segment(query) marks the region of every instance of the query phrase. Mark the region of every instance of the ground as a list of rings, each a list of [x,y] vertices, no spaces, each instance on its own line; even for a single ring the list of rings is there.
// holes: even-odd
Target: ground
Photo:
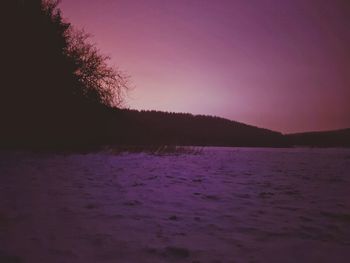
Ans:
[[[192,151],[160,154],[142,153],[123,153],[108,150],[84,154],[72,153],[36,153],[25,151],[0,151],[0,263],[25,262],[115,262],[128,263],[187,262],[195,263],[242,262],[348,262],[350,255],[350,150],[342,149],[292,149],[205,148]]]

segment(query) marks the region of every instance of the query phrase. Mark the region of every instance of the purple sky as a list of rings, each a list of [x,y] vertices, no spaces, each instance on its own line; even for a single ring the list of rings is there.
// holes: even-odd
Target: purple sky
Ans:
[[[97,43],[102,52],[112,57],[112,63],[129,74],[135,87],[129,94],[127,101],[127,107],[139,109],[150,109],[201,114],[216,115],[251,124],[284,132],[289,132],[332,129],[350,127],[350,5],[348,0],[153,0],[63,0],[61,6],[64,16],[76,26],[84,29],[93,35],[93,41]]]

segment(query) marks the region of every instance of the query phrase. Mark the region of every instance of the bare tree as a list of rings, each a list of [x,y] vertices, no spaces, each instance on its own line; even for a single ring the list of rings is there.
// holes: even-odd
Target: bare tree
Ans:
[[[108,63],[111,57],[103,55],[95,45],[89,42],[89,35],[82,30],[70,29],[67,34],[68,40],[68,46],[66,52],[67,56],[74,62],[75,69],[74,73],[81,84],[83,95],[89,99],[105,104],[112,107],[117,107],[122,105],[124,93],[128,88],[128,76],[119,70],[110,66]]]
[[[125,93],[128,88],[128,76],[118,69],[109,65],[110,57],[103,55],[97,47],[89,41],[90,35],[84,32],[84,30],[77,30],[70,24],[63,21],[59,7],[60,0],[42,0],[42,9],[55,25],[61,33],[65,43],[66,47],[63,55],[65,55],[72,65],[72,72],[75,78],[79,83],[78,95],[82,95],[88,100],[104,104],[111,107],[121,107]]]

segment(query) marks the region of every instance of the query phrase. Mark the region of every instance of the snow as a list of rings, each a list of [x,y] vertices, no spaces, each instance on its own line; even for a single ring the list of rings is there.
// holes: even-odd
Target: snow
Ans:
[[[122,262],[140,263],[175,262],[321,262],[348,262],[350,255],[350,149],[310,149],[216,148],[208,147],[192,154],[171,154],[157,155],[146,153],[124,153],[114,154],[111,150],[84,154],[73,154],[36,153],[20,151],[0,151],[0,262]]]

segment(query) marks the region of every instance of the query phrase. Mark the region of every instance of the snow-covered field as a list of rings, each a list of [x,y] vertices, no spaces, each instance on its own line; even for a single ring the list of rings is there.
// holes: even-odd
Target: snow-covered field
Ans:
[[[0,151],[0,262],[27,262],[31,263],[52,262],[116,262],[121,263],[194,262],[279,262],[350,262],[350,149],[261,149],[228,148],[204,148],[199,154],[154,155],[145,153],[115,154],[107,151],[87,154],[53,154]]]

